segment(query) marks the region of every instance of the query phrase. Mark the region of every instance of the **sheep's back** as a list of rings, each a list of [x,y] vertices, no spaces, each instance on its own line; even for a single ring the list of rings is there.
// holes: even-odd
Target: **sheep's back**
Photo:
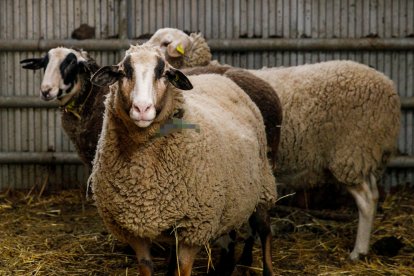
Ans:
[[[279,151],[279,174],[282,181],[291,182],[301,182],[305,180],[313,183],[326,181],[328,171],[334,175],[339,181],[350,184],[360,182],[363,178],[372,173],[379,175],[394,147],[397,138],[399,127],[400,105],[398,95],[391,80],[381,73],[364,65],[349,61],[331,61],[315,64],[292,67],[257,70],[251,70],[253,74],[266,80],[277,90],[283,107],[284,122],[282,126],[282,133],[281,144]]]

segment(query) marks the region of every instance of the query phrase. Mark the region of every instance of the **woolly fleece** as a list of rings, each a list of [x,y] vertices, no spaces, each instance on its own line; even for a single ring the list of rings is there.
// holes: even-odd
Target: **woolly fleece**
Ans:
[[[306,182],[311,185],[322,184],[332,179],[332,175],[340,182],[349,185],[356,185],[361,183],[372,173],[379,178],[390,156],[394,150],[400,127],[400,104],[399,97],[391,80],[383,74],[367,66],[351,61],[330,61],[315,64],[284,68],[273,68],[258,70],[250,70],[251,73],[269,82],[277,91],[282,103],[284,122],[282,126],[281,139],[278,157],[278,169],[276,173],[280,182],[296,186]]]
[[[269,83],[254,75],[244,69],[234,68],[230,66],[208,65],[209,66],[189,68],[182,70],[188,75],[198,75],[212,73],[223,75],[229,78],[237,84],[251,99],[259,109],[264,121],[267,141],[269,148],[269,156],[272,161],[272,165],[275,170],[277,159],[277,155],[280,138],[280,131],[282,123],[282,108],[280,100],[276,91],[271,87]]]
[[[118,88],[117,84],[110,86],[111,91],[105,103],[106,109],[104,117],[103,130],[99,141],[91,179],[93,184],[93,190],[98,209],[107,227],[119,240],[128,242],[129,237],[144,237],[160,240],[166,238],[171,241],[174,234],[171,229],[177,229],[179,239],[189,244],[200,246],[240,226],[248,220],[258,204],[269,206],[275,202],[276,194],[276,186],[266,155],[266,145],[263,121],[257,108],[240,88],[227,78],[216,75],[190,76],[194,89],[190,91],[182,91],[170,87],[168,93],[175,98],[175,110],[183,108],[184,112],[182,119],[186,122],[200,125],[200,132],[185,130],[160,137],[151,136],[145,143],[120,144],[140,130],[127,127],[119,119],[121,109],[116,108],[119,103],[116,95]],[[168,117],[172,118],[173,112],[170,112]]]

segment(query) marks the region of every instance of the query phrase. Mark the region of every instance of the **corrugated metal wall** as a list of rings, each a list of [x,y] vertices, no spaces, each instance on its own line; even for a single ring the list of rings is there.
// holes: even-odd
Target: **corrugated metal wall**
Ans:
[[[414,39],[414,0],[251,0],[203,0],[199,1],[185,0],[141,0],[1,0],[0,5],[0,39],[68,39],[75,28],[84,22],[95,27],[95,38],[102,39],[126,36],[131,39],[154,33],[158,28],[170,26],[190,31],[201,31],[207,39],[264,38],[357,38],[368,37]],[[350,59],[367,64],[385,73],[394,80],[402,97],[414,97],[414,49],[407,51],[328,51],[276,51],[254,52],[215,52],[213,57],[222,62],[242,67],[257,68],[264,66],[288,66],[334,59]],[[75,151],[61,128],[59,110],[38,108],[0,108],[0,152],[34,152],[55,151],[60,152]],[[48,182],[50,188],[72,187],[85,182],[88,172],[80,165],[36,165],[2,164],[0,168],[0,188],[26,188]],[[37,96],[42,75],[40,71],[35,73],[20,69],[19,61],[28,57],[37,57],[45,54],[38,52],[0,51],[0,96]],[[404,110],[398,147],[402,154],[413,155],[413,110]],[[385,182],[389,186],[414,181],[413,170],[392,169],[388,171]],[[119,61],[121,52],[90,52],[102,66]],[[126,19],[126,33],[122,33],[122,21]]]

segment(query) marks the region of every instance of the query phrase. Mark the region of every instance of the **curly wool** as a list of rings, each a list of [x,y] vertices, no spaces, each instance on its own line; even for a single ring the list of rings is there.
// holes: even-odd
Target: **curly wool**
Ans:
[[[332,180],[332,174],[339,182],[351,185],[361,183],[372,173],[378,179],[395,147],[400,125],[400,103],[398,95],[391,80],[383,74],[367,66],[351,61],[329,61],[316,64],[284,68],[274,68],[258,70],[249,70],[253,74],[269,82],[277,91],[282,103],[284,121],[282,128],[278,159],[278,181],[297,186],[303,183],[314,185]]]
[[[229,66],[213,65],[211,64],[207,66],[182,69],[188,75],[199,75],[212,73],[226,76],[236,83],[246,93],[259,109],[263,117],[268,145],[269,147],[269,156],[272,162],[272,167],[276,168],[277,155],[280,138],[280,128],[282,124],[282,108],[280,100],[277,94],[271,86],[265,81],[244,69],[239,69]]]
[[[183,66],[184,68],[200,66],[204,66],[208,65],[211,61],[212,57],[209,46],[208,45],[205,39],[201,34],[202,33],[192,33],[190,34],[190,38],[192,41],[192,46],[190,50],[186,54],[183,61]]]
[[[125,126],[118,118],[120,109],[113,108],[119,104],[116,99],[117,85],[111,86],[111,91],[105,103],[106,107],[103,130],[99,141],[91,177],[94,195],[98,209],[108,229],[120,240],[127,241],[129,236],[142,237],[159,240],[167,239],[171,241],[172,229],[177,229],[179,239],[189,244],[203,245],[246,222],[258,204],[270,205],[274,203],[276,196],[276,186],[266,155],[266,144],[263,121],[259,111],[241,89],[227,78],[215,75],[204,75],[189,77],[194,86],[194,90],[182,92],[172,87],[167,93],[180,100],[176,101],[184,111],[183,120],[199,126],[200,132],[186,130],[169,134],[165,136],[148,138],[146,142],[138,144],[119,142],[130,139],[141,130]]]

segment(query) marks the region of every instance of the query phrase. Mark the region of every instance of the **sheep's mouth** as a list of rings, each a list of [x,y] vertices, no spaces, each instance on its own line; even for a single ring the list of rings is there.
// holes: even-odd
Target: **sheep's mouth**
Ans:
[[[145,128],[151,125],[153,121],[154,120],[135,120],[135,123],[138,127]]]
[[[54,100],[55,98],[55,97],[48,95],[46,96],[42,95],[40,96],[41,100],[48,101]]]

